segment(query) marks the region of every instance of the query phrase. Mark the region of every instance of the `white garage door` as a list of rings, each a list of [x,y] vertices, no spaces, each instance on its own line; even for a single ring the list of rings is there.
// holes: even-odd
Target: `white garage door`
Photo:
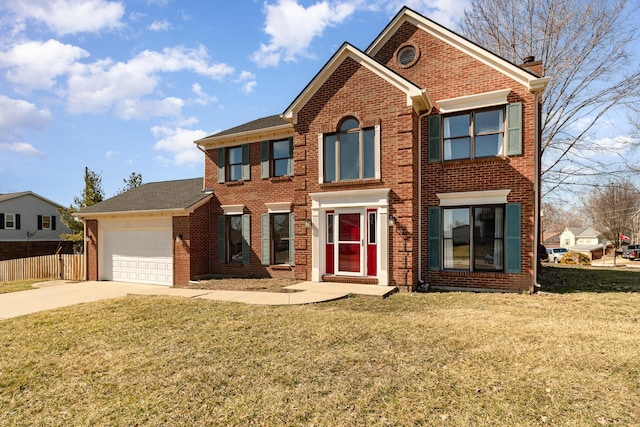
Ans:
[[[166,285],[173,285],[172,256],[172,234],[171,229],[129,230],[118,229],[120,230],[104,230],[102,238],[103,247],[102,268],[102,280],[107,280]]]

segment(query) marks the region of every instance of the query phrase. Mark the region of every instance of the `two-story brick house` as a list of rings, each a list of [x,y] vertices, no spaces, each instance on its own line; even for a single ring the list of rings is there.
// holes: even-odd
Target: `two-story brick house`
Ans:
[[[539,95],[548,80],[500,58],[410,10],[404,8],[365,52],[345,43],[282,114],[252,122],[196,141],[208,153],[205,170],[205,187],[212,188],[218,202],[216,239],[218,251],[212,270],[237,274],[280,274],[290,268],[295,277],[314,281],[343,280],[414,287],[421,282],[440,287],[527,290],[533,289],[537,210]],[[249,246],[242,249],[238,243],[244,230]]]
[[[286,276],[315,281],[340,281],[397,286],[407,291],[422,284],[442,288],[469,289],[532,290],[535,282],[539,168],[539,96],[548,81],[531,71],[539,62],[516,66],[405,7],[364,52],[345,42],[282,114],[259,119],[198,140],[195,144],[206,153],[203,188],[213,193],[207,205],[183,219],[181,236],[189,236],[173,253],[182,260],[185,244],[190,257],[198,257],[199,263],[178,264],[174,259],[174,284],[181,285],[185,279],[209,273],[245,276]],[[204,256],[193,248],[209,250]]]

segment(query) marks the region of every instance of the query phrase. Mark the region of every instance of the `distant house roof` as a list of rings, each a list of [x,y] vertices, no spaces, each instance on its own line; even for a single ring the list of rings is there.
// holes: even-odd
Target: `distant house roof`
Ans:
[[[74,215],[82,218],[97,215],[120,213],[143,213],[163,211],[189,211],[199,206],[211,197],[210,193],[203,192],[203,178],[147,183],[79,211]]]
[[[62,207],[61,205],[48,199],[37,194],[31,191],[22,191],[24,192],[19,192],[3,194],[0,194],[0,202],[2,202],[10,200],[29,195],[40,199],[57,207]]]
[[[598,237],[601,233],[598,231],[592,228],[580,227],[572,227],[566,229],[571,232],[574,236],[579,237]]]

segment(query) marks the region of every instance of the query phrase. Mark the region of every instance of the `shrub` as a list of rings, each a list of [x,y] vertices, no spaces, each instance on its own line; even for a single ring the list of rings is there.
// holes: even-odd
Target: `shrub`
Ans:
[[[585,253],[571,251],[564,254],[563,258],[561,260],[561,264],[580,265],[589,265],[590,261],[589,257]]]

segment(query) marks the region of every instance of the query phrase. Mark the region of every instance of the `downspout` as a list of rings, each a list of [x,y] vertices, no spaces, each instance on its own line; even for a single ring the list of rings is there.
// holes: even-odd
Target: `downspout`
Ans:
[[[534,105],[536,110],[534,123],[535,147],[534,169],[535,167],[534,192],[535,201],[534,208],[534,248],[533,252],[534,256],[533,269],[534,274],[532,292],[536,292],[538,273],[540,233],[540,178],[540,156],[541,152],[540,147],[541,142],[540,131],[540,107],[539,102],[540,92],[536,91],[534,94]]]
[[[422,152],[423,148],[422,133],[422,119],[431,113],[432,108],[429,108],[429,110],[419,115],[418,118],[419,125],[418,132],[419,155],[418,170],[418,287],[421,288],[424,286],[424,282],[422,278],[422,225],[423,227],[422,218],[422,183],[423,179],[422,174]]]

